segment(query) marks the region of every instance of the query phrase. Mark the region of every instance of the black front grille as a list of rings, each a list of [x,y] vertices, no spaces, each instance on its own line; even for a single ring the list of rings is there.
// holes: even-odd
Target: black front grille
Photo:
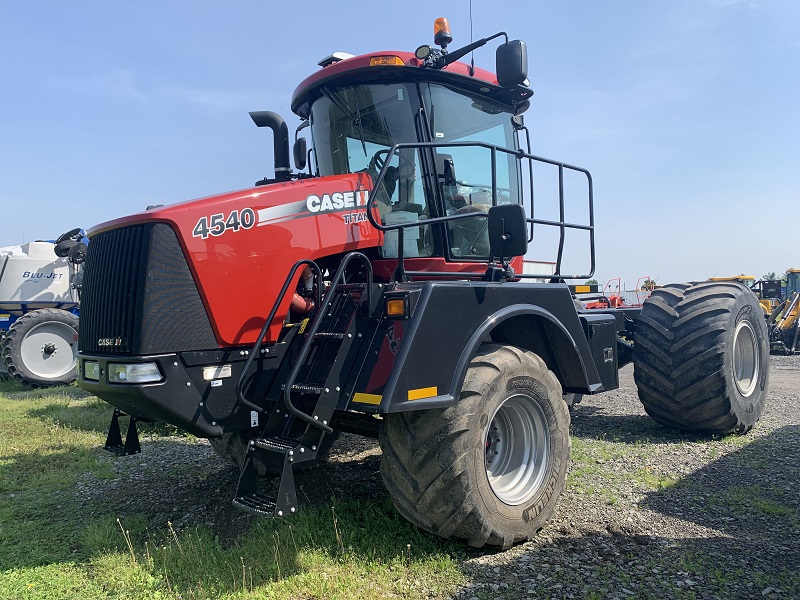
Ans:
[[[150,223],[116,229],[93,236],[90,242],[85,266],[81,305],[79,348],[81,352],[107,354],[140,355],[218,348],[203,304],[179,243],[171,227],[162,223]]]

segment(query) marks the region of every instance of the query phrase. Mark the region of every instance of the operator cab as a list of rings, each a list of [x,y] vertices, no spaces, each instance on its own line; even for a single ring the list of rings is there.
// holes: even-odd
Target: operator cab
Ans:
[[[434,141],[441,144],[475,141],[516,150],[511,108],[437,84],[421,83],[364,84],[335,89],[326,89],[324,95],[312,104],[310,118],[317,167],[321,176],[366,172],[376,180],[380,170],[389,162],[381,188],[373,191],[383,224],[390,225],[467,212],[487,212],[492,203],[492,163],[490,149],[479,146],[446,146],[431,148],[400,148],[390,157],[390,149],[396,144]],[[444,256],[451,260],[486,260],[490,257],[484,218],[446,222],[446,236],[426,226],[404,229],[406,258]],[[520,203],[518,161],[509,153],[497,163],[497,204]],[[380,252],[383,258],[397,258],[396,236],[388,236]]]
[[[512,46],[511,50],[498,51],[498,72],[506,73],[506,86],[500,86],[492,74],[455,61],[465,49],[446,54],[446,42],[441,51],[422,46],[416,53],[394,52],[322,61],[323,69],[300,84],[293,97],[292,109],[310,124],[313,149],[309,154],[311,175],[319,177],[366,172],[378,186],[371,193],[383,226],[406,224],[455,215],[475,216],[385,231],[384,242],[373,259],[398,259],[398,244],[402,235],[403,257],[414,261],[411,266],[425,271],[454,270],[445,263],[474,263],[475,272],[484,271],[479,265],[491,259],[486,213],[493,204],[522,204],[522,180],[516,131],[520,120],[514,118],[526,109],[532,92],[526,85],[524,45],[516,40],[500,47]],[[496,35],[467,46],[481,46]],[[439,42],[450,40],[439,35]]]

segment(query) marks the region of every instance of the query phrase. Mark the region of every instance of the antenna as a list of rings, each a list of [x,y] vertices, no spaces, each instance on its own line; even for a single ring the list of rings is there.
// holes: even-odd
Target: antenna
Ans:
[[[469,8],[470,30],[470,43],[474,42],[473,41],[473,27],[472,6],[472,0],[469,0]],[[471,54],[471,59],[470,68],[469,72],[470,76],[474,76],[474,50]]]

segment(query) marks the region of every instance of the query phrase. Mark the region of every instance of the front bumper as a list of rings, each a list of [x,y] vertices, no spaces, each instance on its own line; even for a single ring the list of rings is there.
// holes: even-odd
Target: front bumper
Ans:
[[[212,388],[210,382],[204,381],[198,367],[187,367],[177,354],[130,357],[80,354],[77,381],[79,386],[130,415],[140,419],[163,421],[174,425],[194,435],[202,437],[214,437],[223,434],[223,426],[232,413],[235,381],[230,379],[222,380]],[[141,364],[155,362],[162,376],[161,381],[149,383],[114,383],[109,380],[109,364]],[[89,369],[91,376],[98,379],[87,379],[85,367],[86,362],[99,364],[99,368]],[[214,398],[210,398],[212,389],[215,393]]]

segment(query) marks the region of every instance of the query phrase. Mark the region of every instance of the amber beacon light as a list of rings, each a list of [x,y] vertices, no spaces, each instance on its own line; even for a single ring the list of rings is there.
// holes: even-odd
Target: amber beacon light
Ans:
[[[447,19],[443,17],[436,19],[434,23],[434,43],[444,48],[452,41],[452,37],[449,24]]]

